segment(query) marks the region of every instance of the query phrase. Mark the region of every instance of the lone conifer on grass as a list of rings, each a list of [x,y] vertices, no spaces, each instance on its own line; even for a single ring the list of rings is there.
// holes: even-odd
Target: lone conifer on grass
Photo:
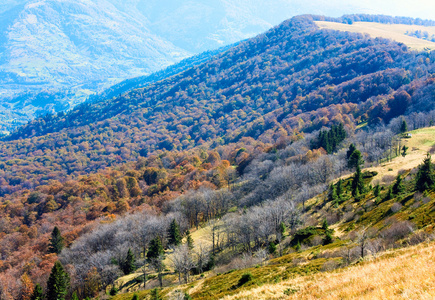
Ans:
[[[356,171],[353,178],[352,185],[352,195],[353,197],[357,197],[362,193],[364,189],[364,185],[361,170],[359,164],[357,164],[356,167]]]
[[[416,178],[416,182],[415,186],[417,190],[421,191],[421,192],[428,189],[429,188],[433,185],[435,180],[433,172],[433,167],[431,161],[431,157],[429,153],[427,153],[427,155],[423,162],[423,164],[419,166],[419,169]]]

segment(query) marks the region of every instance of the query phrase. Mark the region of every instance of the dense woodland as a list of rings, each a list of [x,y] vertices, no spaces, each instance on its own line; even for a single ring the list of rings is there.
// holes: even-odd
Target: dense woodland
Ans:
[[[431,125],[435,119],[434,106],[435,54],[410,52],[405,45],[361,35],[317,29],[309,16],[294,18],[258,37],[247,41],[201,65],[164,80],[109,100],[86,103],[67,113],[42,117],[19,129],[0,143],[0,178],[1,182],[0,217],[0,277],[1,299],[26,299],[36,283],[45,289],[54,262],[60,258],[70,276],[71,286],[70,295],[75,291],[80,297],[93,296],[125,272],[124,259],[129,252],[142,260],[141,264],[155,271],[161,268],[155,260],[145,259],[152,241],[159,237],[162,247],[170,247],[167,231],[175,219],[182,235],[188,235],[187,230],[221,217],[223,224],[216,225],[216,239],[213,249],[203,250],[200,272],[212,256],[229,247],[236,254],[261,250],[275,240],[279,245],[282,223],[293,232],[307,223],[301,218],[306,200],[327,190],[334,178],[356,171],[348,162],[347,146],[354,143],[366,164],[374,164],[400,154],[397,136],[405,119],[409,130]],[[59,255],[52,250],[54,225],[60,230],[65,248]],[[360,187],[357,194],[373,192]],[[357,125],[365,125],[363,130],[356,130]],[[226,257],[220,257],[221,263],[228,262]]]
[[[237,141],[246,136],[268,143],[318,129],[330,123],[350,125],[367,120],[370,124],[388,121],[403,113],[426,111],[433,109],[432,92],[435,54],[409,52],[406,46],[382,39],[373,39],[357,34],[318,30],[309,17],[299,17],[290,20],[262,35],[248,41],[201,65],[158,83],[130,92],[111,100],[85,104],[66,114],[51,115],[38,119],[19,129],[0,144],[3,164],[1,194],[7,194],[23,188],[32,188],[50,181],[88,173],[164,151],[189,149],[206,144],[211,147]]]

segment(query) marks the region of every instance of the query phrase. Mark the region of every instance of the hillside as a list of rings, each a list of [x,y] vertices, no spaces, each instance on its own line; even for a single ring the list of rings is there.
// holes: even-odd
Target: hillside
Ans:
[[[1,159],[6,162],[2,177],[10,184],[12,191],[27,181],[34,186],[53,179],[92,172],[162,151],[189,149],[207,143],[215,146],[239,141],[246,136],[268,143],[273,143],[281,137],[292,136],[299,132],[316,130],[331,121],[352,126],[355,121],[367,121],[372,124],[382,121],[387,122],[400,114],[423,110],[430,111],[434,104],[426,97],[433,87],[434,61],[434,54],[409,52],[399,44],[384,40],[374,40],[357,34],[318,30],[309,18],[295,18],[258,37],[247,41],[205,63],[165,80],[125,94],[110,100],[84,104],[67,114],[50,115],[36,120],[20,128],[0,143]],[[52,162],[48,168],[42,166],[40,174],[31,173],[28,167],[40,161],[49,158]],[[81,163],[66,163],[72,157]],[[3,186],[3,193],[7,193],[7,187]],[[16,178],[25,175],[26,179]],[[15,165],[11,173],[13,160]]]
[[[358,172],[359,167],[379,167],[401,155],[402,131],[418,130],[408,142],[423,150],[429,148],[433,129],[421,129],[433,124],[435,118],[433,98],[435,57],[433,53],[410,51],[404,44],[354,33],[319,29],[310,15],[291,19],[261,35],[243,42],[178,74],[112,98],[83,104],[70,112],[44,116],[22,127],[0,143],[0,256],[0,291],[3,298],[20,299],[38,283],[45,289],[53,263],[59,259],[71,277],[71,291],[77,292],[80,298],[95,297],[109,291],[122,275],[128,275],[124,288],[167,286],[183,281],[202,278],[205,285],[189,292],[196,298],[233,295],[257,284],[248,276],[239,283],[243,269],[260,264],[252,273],[268,275],[259,279],[259,284],[269,284],[281,279],[285,281],[296,274],[314,274],[324,267],[351,265],[363,257],[430,238],[433,219],[433,167],[426,157],[424,177],[418,169],[396,170],[393,165],[385,165],[389,173],[378,181],[374,172]],[[194,239],[193,254],[179,244],[181,236],[186,241],[190,230]],[[50,244],[57,229],[64,247],[55,253]],[[171,254],[188,260],[186,265],[171,266]],[[417,158],[417,150],[410,148],[408,153],[416,167],[425,157]],[[344,260],[342,252],[323,257],[323,251],[353,250]],[[135,278],[130,274],[136,266],[149,277]],[[359,251],[361,235],[372,245]],[[201,249],[199,239],[209,239]]]
[[[435,43],[407,35],[405,34],[408,32],[420,31],[427,32],[431,35],[435,34],[435,26],[428,27],[424,26],[400,24],[385,24],[369,22],[356,22],[352,24],[346,24],[334,22],[318,21],[315,23],[321,28],[346,31],[367,34],[375,38],[377,37],[395,40],[406,45],[411,49],[420,51],[427,50],[435,50]]]
[[[260,1],[163,1],[133,1],[103,0],[94,1],[26,0],[8,0],[0,2],[0,86],[0,131],[8,131],[41,115],[67,110],[84,101],[89,96],[129,78],[150,74],[191,55],[222,47],[256,35],[292,16],[311,11],[320,14],[330,14],[333,10],[335,15],[352,11],[353,5],[338,5],[325,3],[321,7],[312,2],[274,0],[267,3]]]
[[[322,231],[312,225],[298,231],[288,232],[288,238],[282,240],[284,255],[276,253],[272,257],[259,259],[256,252],[251,258],[248,254],[201,276],[192,275],[191,282],[187,285],[169,287],[176,282],[175,270],[170,270],[165,276],[168,287],[162,290],[162,295],[175,297],[177,290],[187,291],[193,299],[282,299],[283,295],[296,298],[311,299],[364,297],[369,299],[399,298],[410,293],[425,298],[435,294],[435,286],[416,278],[421,278],[420,270],[430,268],[427,261],[434,246],[432,242],[415,247],[397,250],[387,249],[404,247],[433,239],[434,213],[433,214],[434,200],[433,193],[425,193],[425,198],[417,192],[404,192],[391,199],[385,198],[385,191],[379,196],[373,196],[372,191],[359,199],[353,199],[349,194],[340,196],[336,205],[323,195],[317,195],[306,202],[306,208],[303,219],[308,223],[316,225],[327,219],[334,236],[334,242],[325,243]],[[142,291],[143,286],[134,279],[142,276],[141,270],[135,273],[121,278],[114,283],[120,290],[121,295],[113,299],[130,299],[132,295],[131,291],[137,291],[141,298],[149,294],[150,290]],[[212,242],[212,233],[214,225],[231,231],[231,221],[224,218],[224,222],[213,223],[193,232],[192,236],[194,241],[193,253],[199,251],[199,245],[211,248]],[[428,134],[435,135],[435,127],[410,132],[412,139],[408,141],[418,148],[426,147]],[[390,176],[395,177],[399,174],[412,174],[411,170],[419,165],[421,161],[407,166],[411,169],[402,169],[399,162],[402,157],[392,160],[397,165],[384,179]],[[244,285],[236,285],[239,278],[248,271],[253,277],[252,281]],[[302,250],[294,251],[295,239],[301,237]],[[173,252],[169,249],[165,263],[170,269]],[[155,286],[155,275],[150,275],[148,286]],[[383,192],[392,182],[382,180]],[[226,257],[226,252],[221,250],[218,260]],[[365,234],[365,246],[361,246],[362,234]],[[374,184],[377,180],[373,177],[367,182]],[[406,189],[410,188],[409,183],[414,180],[407,180]],[[413,274],[414,281],[409,281],[409,274]],[[359,257],[362,250],[367,257]],[[345,190],[349,189],[349,185],[345,182]],[[375,272],[380,266],[383,270]],[[435,145],[432,138],[430,145]]]

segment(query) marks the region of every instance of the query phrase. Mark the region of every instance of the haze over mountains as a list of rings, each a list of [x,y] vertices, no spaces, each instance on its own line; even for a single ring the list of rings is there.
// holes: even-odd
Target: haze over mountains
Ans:
[[[7,130],[38,115],[67,109],[84,100],[88,95],[102,90],[124,79],[152,73],[191,55],[233,43],[260,33],[294,15],[308,13],[338,16],[345,13],[360,12],[386,12],[381,9],[376,10],[370,1],[355,4],[341,1],[295,1],[277,0],[264,2],[247,0],[193,1],[96,0],[63,1],[57,0],[7,0],[0,3],[0,130]]]

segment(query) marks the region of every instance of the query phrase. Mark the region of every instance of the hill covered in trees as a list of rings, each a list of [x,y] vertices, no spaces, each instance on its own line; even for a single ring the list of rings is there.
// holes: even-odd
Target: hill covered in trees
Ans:
[[[175,219],[181,234],[187,239],[189,230],[219,219],[226,225],[215,232],[212,252],[219,255],[219,265],[231,262],[225,253],[240,255],[267,248],[273,253],[290,248],[281,244],[283,236],[300,237],[290,243],[297,248],[316,235],[319,243],[329,244],[335,239],[327,225],[318,226],[319,220],[306,213],[327,218],[329,223],[345,222],[343,229],[351,231],[369,223],[357,223],[361,216],[380,222],[396,201],[411,211],[419,209],[402,200],[413,197],[423,201],[414,183],[419,173],[406,174],[404,188],[389,181],[372,187],[369,181],[375,174],[360,171],[341,185],[332,181],[359,168],[361,164],[376,164],[400,155],[400,128],[405,120],[410,130],[428,126],[435,120],[433,96],[435,54],[409,51],[406,46],[392,41],[339,31],[319,30],[310,16],[296,17],[253,39],[248,40],[205,62],[166,79],[107,100],[86,103],[66,114],[47,115],[19,129],[0,143],[0,165],[1,189],[0,284],[2,296],[18,299],[37,282],[45,289],[54,260],[60,259],[71,280],[72,289],[82,297],[95,295],[105,287],[109,288],[127,269],[125,259],[128,253],[130,267],[133,255],[142,261],[137,264],[151,268],[156,279],[162,278],[161,247],[171,252],[167,234]],[[200,273],[213,265],[208,254],[195,272]],[[329,189],[327,199],[314,204],[309,200]],[[51,251],[60,240],[65,248],[58,254]],[[427,225],[429,220],[417,218],[414,224]],[[157,248],[156,255],[148,255],[150,244]],[[428,194],[433,187],[429,184],[423,187]],[[350,156],[355,158],[356,164],[348,163]],[[182,248],[178,248],[180,256],[187,254]],[[189,276],[190,269],[182,275]]]
[[[432,109],[431,92],[433,88],[434,54],[411,52],[403,45],[390,41],[350,33],[318,29],[309,17],[296,17],[258,37],[247,41],[204,63],[165,80],[109,100],[83,104],[67,114],[47,115],[20,128],[0,144],[1,158],[4,162],[2,193],[8,193],[22,186],[35,186],[53,179],[88,173],[162,151],[191,149],[204,144],[214,147],[238,141],[247,136],[268,143],[292,137],[300,132],[309,132],[331,123],[342,123],[348,126],[367,121],[371,124],[387,122],[400,114]],[[37,175],[32,166],[38,166]]]

